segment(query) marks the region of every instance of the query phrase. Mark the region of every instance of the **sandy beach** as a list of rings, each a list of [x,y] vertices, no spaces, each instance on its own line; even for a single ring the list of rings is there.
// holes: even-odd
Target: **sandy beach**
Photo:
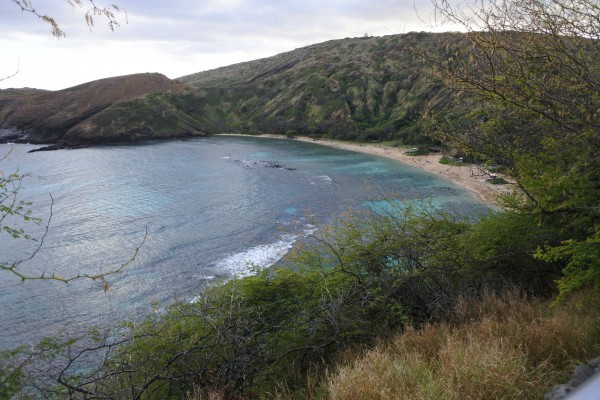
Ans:
[[[450,181],[459,186],[474,193],[482,201],[489,204],[496,205],[499,196],[510,192],[512,185],[495,185],[486,181],[484,176],[476,176],[476,170],[468,165],[460,166],[453,166],[441,164],[438,162],[442,156],[441,154],[433,154],[421,156],[416,156],[406,155],[406,149],[394,147],[386,147],[375,144],[369,144],[355,143],[325,139],[314,139],[306,137],[297,137],[293,139],[289,139],[284,136],[266,134],[254,137],[272,138],[294,140],[309,142],[326,146],[388,158],[420,169],[439,176]],[[232,135],[235,136],[249,136],[247,135]]]

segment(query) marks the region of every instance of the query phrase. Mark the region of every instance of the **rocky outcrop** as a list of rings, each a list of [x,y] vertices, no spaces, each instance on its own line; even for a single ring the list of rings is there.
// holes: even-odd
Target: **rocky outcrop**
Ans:
[[[591,378],[595,376],[593,379],[600,379],[600,356],[591,360],[586,364],[582,364],[577,366],[574,371],[571,378],[567,383],[556,386],[544,396],[544,400],[564,400],[574,392]],[[600,393],[597,393],[598,397],[593,398],[600,398]],[[590,399],[592,398],[586,397],[584,399]]]

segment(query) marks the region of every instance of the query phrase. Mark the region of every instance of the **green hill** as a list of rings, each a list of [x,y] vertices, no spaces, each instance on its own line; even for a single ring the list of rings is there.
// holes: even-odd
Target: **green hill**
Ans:
[[[106,79],[55,92],[34,92],[15,95],[13,91],[0,91],[0,137],[4,139],[70,145],[118,142],[221,133],[269,133],[313,135],[362,140],[399,139],[413,143],[422,140],[417,123],[423,110],[447,108],[449,91],[427,73],[427,68],[417,55],[417,50],[441,54],[447,41],[458,42],[464,37],[459,34],[410,33],[402,35],[334,40],[302,48],[267,58],[185,76],[173,81],[159,74],[130,75],[125,86],[123,77]]]
[[[207,123],[207,129],[213,133],[228,131],[243,133],[277,133],[323,135],[331,137],[368,140],[398,138],[413,142],[420,139],[417,123],[423,110],[447,105],[448,92],[426,72],[426,67],[416,53],[416,48],[439,54],[447,41],[460,41],[461,35],[453,34],[410,33],[403,35],[336,40],[310,46],[272,57],[185,76],[177,80],[194,88],[191,112]]]

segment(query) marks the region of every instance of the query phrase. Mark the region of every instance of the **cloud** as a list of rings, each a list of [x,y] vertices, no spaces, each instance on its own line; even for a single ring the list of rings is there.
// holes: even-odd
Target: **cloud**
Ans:
[[[43,13],[53,16],[68,36],[64,39],[57,40],[50,35],[48,26],[29,13],[21,13],[12,2],[0,2],[0,29],[3,33],[0,42],[3,54],[0,64],[0,77],[10,75],[18,62],[22,72],[12,79],[0,82],[0,88],[25,86],[58,89],[104,77],[139,72],[161,72],[172,78],[191,73],[273,55],[296,48],[333,39],[362,36],[366,33],[377,36],[419,30],[432,30],[418,19],[412,0],[328,0],[291,0],[284,2],[265,0],[207,0],[202,2],[187,0],[114,0],[125,12],[120,14],[121,27],[112,33],[106,26],[106,21],[100,16],[96,17],[92,33],[84,22],[85,9],[72,9],[65,0],[32,0],[35,7]]]

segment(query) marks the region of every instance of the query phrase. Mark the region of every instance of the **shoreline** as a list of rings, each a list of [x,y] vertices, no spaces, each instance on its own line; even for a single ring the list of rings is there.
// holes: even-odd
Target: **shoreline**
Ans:
[[[329,139],[314,139],[302,136],[293,138],[272,134],[253,135],[235,134],[219,134],[215,136],[229,136],[250,137],[293,140],[318,144],[334,148],[382,157],[403,163],[436,175],[453,183],[474,194],[483,202],[493,206],[497,206],[499,196],[510,193],[511,189],[510,185],[494,185],[479,177],[472,175],[470,165],[455,166],[440,164],[441,154],[433,154],[417,156],[410,156],[405,154],[405,149],[394,147],[386,147],[375,144],[347,142]]]

